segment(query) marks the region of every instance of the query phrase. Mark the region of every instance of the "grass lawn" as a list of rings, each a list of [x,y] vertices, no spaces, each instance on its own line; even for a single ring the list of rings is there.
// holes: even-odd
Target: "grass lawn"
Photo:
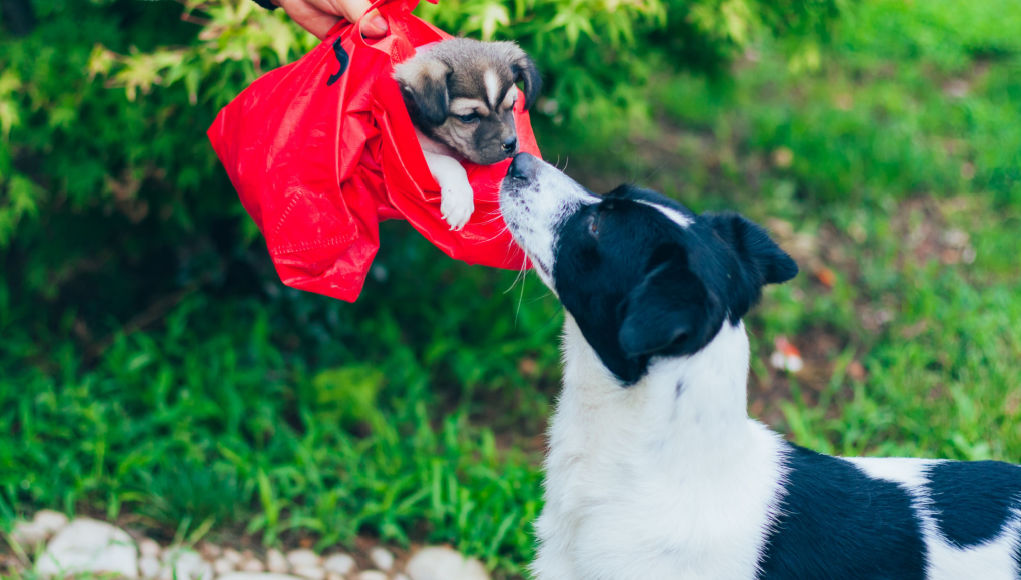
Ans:
[[[541,508],[542,431],[558,386],[559,308],[535,278],[454,264],[425,242],[385,243],[417,237],[403,224],[386,224],[378,263],[359,303],[350,305],[280,287],[256,243],[252,250],[260,293],[189,291],[166,297],[111,336],[90,337],[78,322],[89,303],[67,308],[55,330],[37,328],[38,304],[12,303],[7,280],[0,281],[0,528],[19,515],[43,507],[101,515],[183,542],[238,536],[249,542],[327,547],[368,534],[392,543],[445,542],[483,559],[505,577],[519,577],[532,552],[531,522]],[[1021,15],[1009,0],[911,2],[874,0],[852,10],[830,42],[795,54],[767,42],[736,64],[734,78],[721,82],[664,73],[651,90],[652,124],[613,131],[563,130],[538,119],[536,129],[547,156],[599,192],[625,179],[664,190],[696,210],[735,209],[766,225],[803,268],[790,284],[770,289],[748,322],[754,348],[749,410],[801,444],[832,453],[1021,460],[1021,281],[1017,248],[1021,214]],[[775,370],[767,360],[780,336],[801,350],[806,367],[795,375]]]

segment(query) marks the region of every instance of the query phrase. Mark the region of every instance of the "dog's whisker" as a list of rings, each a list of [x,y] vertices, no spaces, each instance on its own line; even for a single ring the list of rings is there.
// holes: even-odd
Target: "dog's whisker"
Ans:
[[[525,287],[527,274],[528,260],[527,256],[523,254],[521,267],[517,273],[511,286],[511,288],[508,288],[508,292],[520,281],[521,288],[516,305],[514,321],[516,326],[519,320],[521,308],[524,301]]]
[[[480,221],[477,223],[484,225],[489,225],[503,220],[502,214],[498,212],[494,212],[486,219]]]

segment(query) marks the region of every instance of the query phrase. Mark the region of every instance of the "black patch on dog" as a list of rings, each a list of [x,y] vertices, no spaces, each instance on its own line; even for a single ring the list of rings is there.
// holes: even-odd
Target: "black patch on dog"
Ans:
[[[973,547],[996,537],[1012,515],[1011,510],[1018,507],[1021,494],[1021,467],[1001,462],[991,461],[957,462],[949,461],[935,464],[927,469],[933,511],[940,530],[949,542],[960,548]]]
[[[927,553],[919,522],[912,508],[912,497],[894,482],[871,478],[847,461],[790,445],[790,454],[785,461],[788,472],[780,513],[767,540],[758,578],[762,580],[819,579],[878,579],[901,580],[924,579]]]
[[[600,203],[581,207],[558,228],[553,278],[562,302],[606,367],[628,386],[645,375],[650,358],[657,355],[683,355],[695,353],[711,341],[726,320],[735,325],[759,298],[763,284],[784,282],[797,274],[797,265],[756,225],[737,214],[709,214],[697,216],[680,204],[650,191],[623,185],[605,196]],[[690,226],[683,228],[649,203],[667,207],[693,220]]]
[[[334,55],[338,62],[339,66],[339,70],[335,73],[329,76],[327,80],[327,86],[334,84],[342,75],[346,70],[349,64],[349,56],[343,48],[341,44],[341,40],[339,37],[332,45]]]

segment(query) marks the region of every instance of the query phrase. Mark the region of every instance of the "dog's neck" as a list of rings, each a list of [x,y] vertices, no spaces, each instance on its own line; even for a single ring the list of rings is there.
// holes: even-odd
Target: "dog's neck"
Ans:
[[[745,408],[749,349],[743,325],[726,322],[709,344],[691,356],[657,358],[640,381],[625,387],[611,375],[585,340],[574,320],[566,315],[564,342],[564,385],[550,429],[549,451],[546,459],[545,506],[536,527],[542,542],[537,578],[596,578],[592,562],[617,563],[620,574],[597,577],[666,578],[753,578],[761,543],[776,504],[777,482],[782,476],[780,438],[756,421],[748,418]],[[645,549],[651,558],[646,563],[631,562]],[[568,568],[556,567],[566,561]]]
[[[749,343],[742,322],[735,326],[726,321],[711,342],[695,354],[688,356],[654,359],[645,377],[626,388],[602,365],[594,350],[589,346],[572,317],[567,313],[563,340],[564,356],[564,387],[557,413],[580,413],[585,415],[585,422],[612,437],[644,444],[707,445],[718,449],[740,439],[748,419],[746,408]],[[664,440],[662,442],[642,441],[643,434]],[[624,431],[612,436],[608,434],[613,431]]]

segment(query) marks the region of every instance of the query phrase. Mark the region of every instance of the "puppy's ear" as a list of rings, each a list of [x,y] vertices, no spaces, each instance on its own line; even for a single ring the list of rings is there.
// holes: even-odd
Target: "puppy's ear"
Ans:
[[[452,71],[445,63],[435,58],[418,57],[396,66],[393,77],[397,80],[412,117],[419,116],[431,125],[436,126],[443,124],[449,113],[448,79]]]
[[[657,250],[652,262],[657,263],[646,275],[644,280],[630,292],[622,305],[623,313],[618,339],[621,348],[629,358],[652,355],[666,350],[678,355],[694,352],[701,348],[714,330],[712,321],[721,319],[718,301],[688,267],[683,248],[670,244]]]
[[[734,249],[751,282],[759,287],[768,284],[777,284],[785,282],[793,278],[799,270],[795,261],[774,242],[762,227],[737,214],[731,213],[705,214],[702,216],[718,235]]]
[[[524,109],[527,110],[533,105],[541,90],[542,86],[542,79],[536,66],[530,57],[523,51],[518,48],[514,59],[511,64],[511,69],[514,75],[514,80],[515,84],[521,82],[523,85],[523,90],[525,98]]]

